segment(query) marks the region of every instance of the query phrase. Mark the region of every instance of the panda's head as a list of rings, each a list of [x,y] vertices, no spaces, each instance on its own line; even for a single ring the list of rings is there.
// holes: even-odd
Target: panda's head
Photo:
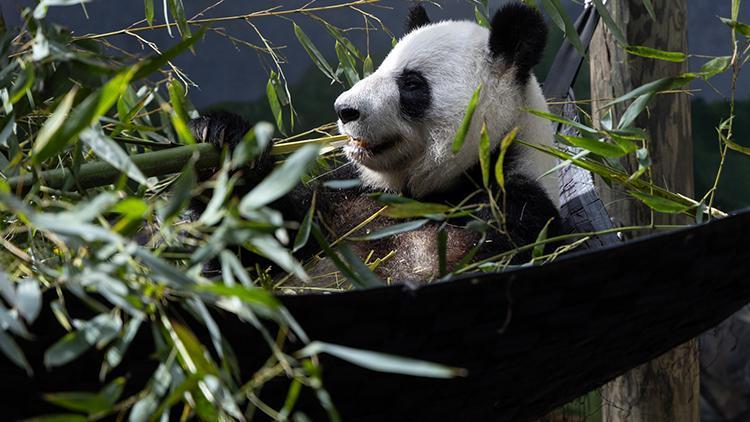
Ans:
[[[486,122],[493,147],[515,126],[521,126],[521,132],[533,137],[534,128],[528,128],[528,114],[522,111],[522,107],[545,108],[544,101],[531,69],[538,63],[545,45],[547,31],[543,19],[535,9],[519,3],[505,6],[493,16],[490,30],[470,21],[446,21],[432,24],[421,6],[411,9],[408,32],[398,43],[375,72],[338,97],[335,103],[339,130],[351,138],[344,148],[346,155],[359,169],[365,183],[374,188],[407,192],[418,197],[448,187],[465,171],[477,163],[479,134],[482,123]],[[451,153],[451,146],[471,98],[480,83],[482,88],[470,130],[459,154]],[[549,125],[539,121],[545,132],[543,136],[552,139]]]

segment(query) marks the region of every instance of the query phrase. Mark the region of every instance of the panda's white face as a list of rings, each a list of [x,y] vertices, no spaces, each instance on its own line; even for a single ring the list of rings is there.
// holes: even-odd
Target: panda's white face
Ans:
[[[489,45],[490,31],[472,22],[447,21],[424,26],[409,33],[394,48],[375,72],[341,95],[335,102],[340,133],[350,136],[343,152],[359,168],[364,184],[376,189],[407,191],[417,198],[450,186],[465,171],[477,163],[479,136],[482,124],[486,122],[493,148],[514,126],[521,126],[522,133],[545,138],[538,141],[551,144],[552,134],[549,124],[541,120],[530,122],[528,114],[522,112],[522,107],[547,108],[533,75],[522,83],[502,56],[493,57]],[[451,146],[473,93],[481,85],[481,95],[464,145],[456,155],[451,152]]]

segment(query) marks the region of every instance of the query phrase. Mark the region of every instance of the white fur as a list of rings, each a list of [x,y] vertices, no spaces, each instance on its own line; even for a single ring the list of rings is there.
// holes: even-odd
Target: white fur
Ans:
[[[493,149],[516,126],[520,127],[518,138],[528,142],[551,146],[553,142],[553,127],[545,120],[524,112],[522,107],[547,111],[547,106],[538,83],[533,75],[526,86],[519,85],[512,70],[500,58],[492,60],[488,45],[489,33],[487,29],[468,21],[447,21],[425,26],[406,35],[393,49],[376,72],[361,81],[337,98],[337,103],[357,108],[361,112],[358,120],[338,125],[341,133],[365,140],[372,145],[394,136],[401,138],[396,147],[375,156],[353,159],[352,149],[345,149],[359,169],[364,183],[372,188],[397,191],[407,188],[418,198],[456,182],[462,173],[478,162],[478,147],[482,123],[486,121]],[[415,122],[401,117],[397,78],[405,68],[420,70],[430,82],[432,102],[425,117]],[[521,165],[509,172],[523,174],[534,179],[556,165],[553,157],[522,147]],[[453,154],[451,146],[473,92],[481,83],[482,91],[465,143],[457,154]],[[555,205],[559,203],[559,188],[556,176],[551,175],[540,181]]]

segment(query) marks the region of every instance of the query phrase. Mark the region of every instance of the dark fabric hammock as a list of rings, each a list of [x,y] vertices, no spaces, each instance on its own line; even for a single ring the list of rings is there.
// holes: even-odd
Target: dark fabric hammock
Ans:
[[[519,269],[497,274],[466,275],[447,282],[416,288],[397,286],[327,295],[281,296],[283,302],[312,339],[442,363],[469,370],[467,377],[448,380],[425,379],[370,371],[333,358],[323,357],[323,381],[344,420],[508,420],[519,421],[535,419],[718,324],[750,300],[750,210],[703,225],[620,244],[615,235],[594,237],[578,252],[546,265]],[[41,392],[94,390],[100,388],[95,365],[69,365],[46,373],[42,364],[44,349],[61,336],[62,330],[47,307],[32,328],[40,337],[23,345],[36,374],[33,380],[7,360],[0,360],[0,395],[6,419],[56,411],[41,398]],[[591,175],[571,165],[561,172],[563,217],[580,232],[612,227],[605,210],[592,187]],[[224,313],[218,319],[246,374],[258,368],[269,354],[258,332]],[[566,98],[580,66],[582,56],[565,41],[555,61],[553,79],[546,80],[545,93],[549,98]],[[129,374],[128,386],[143,386],[155,369],[149,334],[138,334],[120,369]],[[278,409],[284,402],[288,386],[285,380],[273,380],[263,387],[262,399]],[[588,45],[599,17],[590,5],[576,23],[584,45]],[[305,392],[297,407],[317,421],[327,418],[316,397]],[[102,359],[93,350],[79,360]],[[571,114],[572,108],[555,111]]]

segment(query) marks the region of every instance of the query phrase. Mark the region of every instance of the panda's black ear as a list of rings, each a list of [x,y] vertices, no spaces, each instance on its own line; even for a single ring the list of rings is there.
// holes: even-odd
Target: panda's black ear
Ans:
[[[406,27],[406,33],[408,33],[423,26],[425,26],[431,23],[431,21],[427,14],[426,10],[421,4],[417,4],[410,9]]]
[[[493,58],[502,58],[509,65],[514,65],[517,71],[517,77],[521,83],[525,83],[528,79],[532,68],[540,61],[546,44],[547,34],[547,27],[542,16],[535,8],[519,3],[510,3],[501,8],[494,16],[491,23],[491,31],[489,41],[489,47]]]

